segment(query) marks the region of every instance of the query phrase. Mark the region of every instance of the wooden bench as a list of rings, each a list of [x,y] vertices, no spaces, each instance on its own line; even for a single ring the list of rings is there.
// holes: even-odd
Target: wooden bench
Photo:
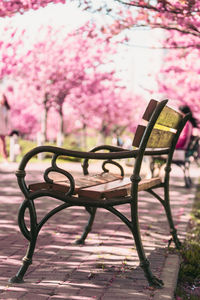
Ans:
[[[183,172],[185,187],[187,188],[191,188],[192,184],[192,180],[190,174],[190,170],[191,162],[196,162],[197,165],[200,166],[200,138],[197,136],[192,136],[189,144],[187,150],[175,149],[172,161],[172,164],[174,164],[181,168]],[[165,164],[166,162],[166,156],[153,156],[151,159],[150,166],[152,177],[154,177],[157,172],[159,176],[161,169]]]
[[[84,206],[90,215],[88,223],[81,237],[76,243],[83,244],[88,234],[91,230],[97,208],[103,208],[109,211],[121,219],[127,226],[133,235],[141,266],[148,281],[149,285],[156,287],[163,287],[163,282],[154,276],[152,272],[144,251],[140,234],[138,215],[138,199],[140,191],[146,191],[155,197],[161,204],[164,208],[173,240],[177,248],[180,248],[181,244],[177,236],[173,221],[170,207],[169,190],[169,184],[171,165],[173,153],[180,133],[189,117],[189,115],[185,116],[171,108],[167,106],[168,99],[161,101],[151,100],[148,105],[143,116],[143,122],[146,125],[138,125],[133,141],[133,150],[129,150],[118,147],[106,145],[98,146],[93,149],[89,152],[81,152],[50,146],[43,146],[37,147],[26,154],[22,160],[16,173],[19,186],[25,198],[19,209],[18,223],[21,231],[25,238],[30,242],[23,263],[18,272],[10,281],[15,283],[22,282],[25,274],[29,266],[32,262],[32,258],[36,244],[37,238],[42,227],[51,216],[64,209],[75,206]],[[39,154],[46,152],[52,154],[52,159],[49,167],[44,170],[44,181],[32,183],[29,186],[26,181],[26,167],[31,158]],[[165,171],[165,176],[163,181],[159,177],[143,180],[140,175],[141,171],[141,166],[144,155],[152,156],[167,155],[167,159]],[[44,196],[48,197],[52,197],[61,201],[61,204],[46,214],[38,224],[37,219],[37,213],[35,203],[37,199]],[[83,175],[77,178],[73,173],[73,170],[69,171],[59,167],[58,160],[62,156],[71,157],[82,158]],[[88,172],[89,160],[98,160],[102,161],[102,168],[98,174],[92,175]],[[131,176],[127,176],[121,164],[122,159],[126,160],[133,157],[135,160],[133,171]],[[129,203],[131,215],[130,220],[118,210],[117,206]],[[117,174],[109,172],[108,165],[114,165],[118,170]],[[25,216],[27,210],[29,211],[30,221],[30,226],[26,225]],[[158,193],[159,188],[164,190],[164,199]]]

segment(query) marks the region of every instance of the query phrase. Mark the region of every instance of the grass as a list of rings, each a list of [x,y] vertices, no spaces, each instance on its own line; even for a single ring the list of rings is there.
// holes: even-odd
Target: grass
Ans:
[[[37,142],[20,138],[19,138],[18,142],[20,147],[20,153],[17,155],[16,160],[19,163],[24,155],[29,151],[35,147],[37,146]],[[66,137],[65,138],[62,147],[62,148],[80,151],[84,151],[84,150],[79,143],[78,137],[74,135],[70,135]],[[87,146],[89,150],[96,146],[97,142],[97,136],[92,136],[92,135],[87,137]],[[67,157],[62,157],[61,161],[80,161],[80,159],[79,158]],[[51,157],[51,153],[45,153],[43,159],[44,162],[49,161]],[[7,137],[6,140],[7,151],[9,154],[9,137]],[[55,142],[46,142],[45,145],[57,146]],[[34,162],[38,162],[38,159],[39,158],[35,157],[30,161]],[[107,142],[111,144],[111,138],[107,138]],[[0,157],[0,161],[2,161],[2,157]]]
[[[37,142],[35,141],[19,138],[18,143],[19,143],[20,151],[16,158],[16,162],[18,162],[19,163],[24,155],[29,151],[37,146]],[[79,150],[73,139],[70,137],[69,139],[65,139],[63,146],[63,148],[67,148],[75,150]],[[43,159],[44,162],[49,160],[51,156],[50,153],[45,153],[45,157]],[[9,138],[6,139],[6,145],[7,151],[9,154]],[[46,141],[45,145],[49,145],[56,146],[56,143],[52,142],[53,143],[47,142]],[[35,157],[31,159],[31,162],[38,162],[38,158],[36,157]],[[0,155],[0,161],[2,161],[2,157]],[[70,160],[70,157],[67,159]]]
[[[181,252],[181,264],[179,272],[178,282],[175,294],[175,300],[195,300],[200,299],[200,185],[199,183],[197,190],[194,204],[191,216],[190,224],[188,233]]]

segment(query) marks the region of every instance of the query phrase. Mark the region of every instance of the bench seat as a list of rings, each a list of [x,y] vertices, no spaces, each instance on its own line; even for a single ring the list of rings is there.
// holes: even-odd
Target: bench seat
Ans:
[[[74,195],[77,195],[81,197],[85,197],[95,199],[105,199],[103,198],[109,199],[115,197],[122,197],[130,195],[131,184],[130,177],[122,177],[116,174],[110,173],[103,173],[96,175],[87,175],[75,178],[75,188]],[[56,173],[50,175],[53,181],[53,183],[48,183],[44,182],[31,184],[29,186],[30,191],[46,190],[51,191],[57,191],[62,193],[66,193],[69,189],[69,181],[63,179],[63,176]],[[149,189],[156,186],[161,184],[161,179],[158,177],[148,179],[144,179],[139,182],[138,190],[140,191]]]

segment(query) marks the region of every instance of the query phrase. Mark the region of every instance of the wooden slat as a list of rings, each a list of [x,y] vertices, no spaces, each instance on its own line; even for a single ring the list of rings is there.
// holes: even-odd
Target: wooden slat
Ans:
[[[145,179],[139,182],[139,185],[138,190],[141,191],[149,189],[160,184],[161,184],[161,178],[157,177],[154,177],[156,178]]]
[[[58,192],[65,193],[69,190],[69,183],[63,182],[57,182],[52,184],[44,182],[37,183],[33,184],[30,184],[29,187],[30,191],[34,192],[36,191],[40,191],[44,190],[49,191],[54,191]],[[75,194],[77,191],[77,189],[75,189]]]
[[[157,129],[153,129],[151,133],[150,137],[147,144],[147,148],[167,148],[171,146],[171,143],[174,136],[174,133],[169,131],[165,131]]]
[[[160,115],[156,123],[156,124],[165,126],[170,128],[177,129],[179,123],[183,116],[181,112],[179,112],[174,109],[167,106],[165,106]],[[149,121],[155,109],[158,102],[158,101],[151,99],[143,116],[143,118],[144,120]]]
[[[153,129],[150,136],[147,144],[147,148],[166,148],[170,147],[172,139],[173,139],[175,133],[158,129]],[[133,142],[133,146],[138,147],[139,147],[141,139],[142,139],[146,127],[142,125],[139,125],[137,128]]]
[[[152,98],[149,102],[149,103],[144,113],[142,118],[147,121],[149,121],[158,103],[159,102],[153,99]]]
[[[183,117],[182,114],[171,108],[167,106],[165,106],[158,119],[156,123],[157,124],[169,127],[170,128],[178,129],[177,128],[182,118]]]
[[[128,177],[122,179],[113,181],[114,182],[109,182],[102,184],[78,190],[77,194],[80,196],[88,197],[96,199],[105,198],[112,197],[116,197],[123,196],[126,194],[125,191],[126,190],[125,186],[131,185],[130,178]],[[120,189],[120,188],[122,188],[121,192]]]
[[[142,125],[138,125],[135,133],[133,141],[132,146],[137,147],[139,147],[141,140],[143,136],[144,132],[146,128],[146,127]]]
[[[120,175],[111,173],[109,172],[103,172],[94,175],[76,176],[75,177],[76,187],[86,187],[111,181],[116,180],[122,178]],[[62,174],[57,172],[53,172],[53,170],[49,175],[50,178],[55,182],[65,182],[67,185],[68,183],[68,182],[67,178]]]

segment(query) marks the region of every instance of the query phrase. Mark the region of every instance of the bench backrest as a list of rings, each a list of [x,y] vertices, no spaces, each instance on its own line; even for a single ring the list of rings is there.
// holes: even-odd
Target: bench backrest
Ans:
[[[149,103],[147,107],[143,116],[143,121],[144,125],[138,125],[134,138],[133,142],[133,146],[139,149],[139,154],[136,160],[135,169],[135,173],[139,175],[139,172],[145,149],[166,149],[166,153],[168,156],[167,165],[170,166],[171,162],[175,148],[177,142],[180,134],[187,121],[190,117],[190,114],[185,115],[172,108],[167,106],[168,100],[164,100],[160,102],[152,99]]]
[[[161,111],[158,117],[154,120],[152,120],[153,113],[155,113],[157,107],[159,102],[155,100],[151,100],[148,105],[145,112],[142,117],[145,122],[146,120],[146,125],[138,125],[134,138],[133,142],[133,146],[140,147],[143,138],[148,125],[152,122],[153,129],[152,130],[146,146],[148,148],[167,148],[171,146],[171,143],[176,133],[181,120],[183,119],[183,114],[167,106],[161,107]],[[167,103],[167,99],[159,103]]]

